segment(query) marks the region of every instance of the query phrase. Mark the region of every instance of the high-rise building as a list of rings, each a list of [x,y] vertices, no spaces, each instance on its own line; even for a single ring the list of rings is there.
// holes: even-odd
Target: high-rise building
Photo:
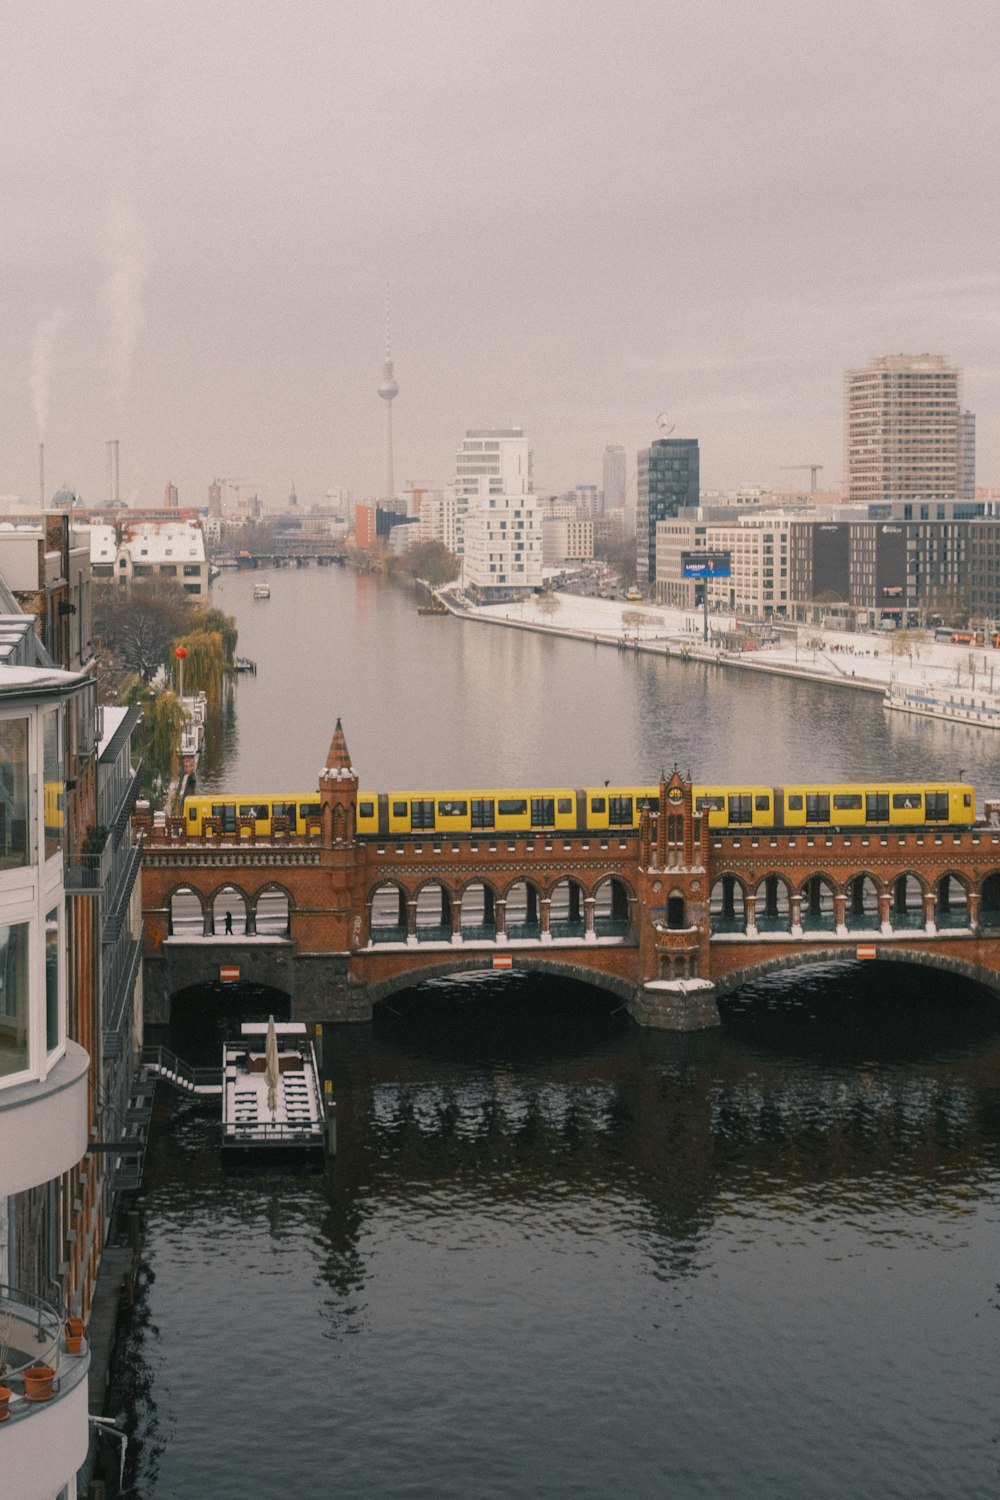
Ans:
[[[849,502],[860,503],[947,499],[975,499],[975,430],[973,414],[962,411],[961,371],[941,355],[898,355],[875,357],[866,367],[848,371],[845,380],[845,455]]]
[[[606,509],[624,507],[627,482],[626,457],[623,445],[613,444],[605,447],[603,463],[603,482],[604,504]]]
[[[464,535],[466,516],[492,496],[523,496],[533,493],[532,454],[521,427],[512,427],[501,429],[468,429],[456,459],[456,476],[455,551],[464,555]]]
[[[640,587],[656,581],[656,528],[658,522],[677,515],[679,509],[699,504],[700,468],[699,444],[696,439],[668,438],[654,440],[650,447],[639,452],[637,470],[636,515],[636,576]]]

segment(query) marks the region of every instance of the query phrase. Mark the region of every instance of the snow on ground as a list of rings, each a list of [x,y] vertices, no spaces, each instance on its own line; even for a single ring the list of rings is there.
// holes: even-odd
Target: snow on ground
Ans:
[[[446,601],[463,616],[496,624],[601,642],[659,654],[684,652],[692,658],[740,668],[790,674],[870,689],[887,686],[891,682],[937,689],[957,688],[984,694],[1000,693],[1000,651],[936,641],[932,632],[910,631],[895,644],[891,632],[849,634],[805,624],[775,633],[774,639],[754,650],[737,653],[712,638],[735,630],[736,620],[733,615],[709,614],[710,642],[703,641],[703,612],[558,593],[552,597],[559,602],[551,614],[539,607],[537,598],[508,604],[472,605],[461,595],[445,590]]]

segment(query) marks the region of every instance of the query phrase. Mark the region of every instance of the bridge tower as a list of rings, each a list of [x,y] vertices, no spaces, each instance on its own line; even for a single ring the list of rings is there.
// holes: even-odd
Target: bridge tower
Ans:
[[[639,838],[640,965],[642,977],[629,1010],[639,1024],[673,1030],[695,1030],[720,1024],[714,986],[710,979],[710,930],[707,822],[694,806],[691,776],[683,777],[675,767],[671,775],[661,773],[656,815],[647,805],[642,808]]]

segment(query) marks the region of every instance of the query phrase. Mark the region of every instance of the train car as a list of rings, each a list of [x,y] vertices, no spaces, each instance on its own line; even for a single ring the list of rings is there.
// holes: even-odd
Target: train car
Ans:
[[[223,835],[235,835],[239,828],[252,827],[254,833],[265,838],[274,832],[274,819],[286,819],[289,832],[301,835],[321,832],[321,804],[313,793],[309,797],[294,794],[255,796],[207,794],[187,797],[184,802],[184,818],[188,834],[199,835],[203,833],[205,819],[217,819]]]
[[[531,789],[483,789],[456,791],[411,791],[376,794],[359,793],[357,808],[357,832],[362,835],[387,837],[418,833],[433,833],[442,836],[481,832],[573,831],[577,825],[577,793],[569,788],[535,788]]]
[[[651,812],[657,811],[659,786],[607,786],[585,788],[578,794],[581,804],[580,830],[611,831],[637,827],[640,821],[643,802],[648,803]]]
[[[704,786],[698,785],[693,788],[693,803],[695,810],[707,815],[710,828],[750,826],[761,828],[772,828],[775,823],[776,794],[774,788],[760,785],[746,785],[736,786],[716,785]]]
[[[808,827],[914,826],[929,823],[961,825],[975,821],[975,802],[973,788],[963,783],[915,783],[888,782],[857,784],[786,785],[775,790],[778,807],[777,827]]]

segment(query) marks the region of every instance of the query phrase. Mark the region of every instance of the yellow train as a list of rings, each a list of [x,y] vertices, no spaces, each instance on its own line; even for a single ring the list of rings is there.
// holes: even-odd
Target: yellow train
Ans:
[[[361,837],[381,838],[414,835],[613,832],[637,828],[644,802],[657,811],[659,787],[646,785],[579,788],[484,789],[453,791],[358,792],[357,831]],[[696,809],[707,815],[710,828],[779,830],[894,826],[967,825],[975,821],[974,789],[962,782],[881,782],[765,785],[695,785],[693,794]],[[184,820],[189,834],[202,834],[206,818],[217,819],[223,835],[251,829],[259,836],[270,835],[278,818],[289,833],[303,835],[321,832],[321,805],[316,795],[254,796],[209,794],[185,799]]]

